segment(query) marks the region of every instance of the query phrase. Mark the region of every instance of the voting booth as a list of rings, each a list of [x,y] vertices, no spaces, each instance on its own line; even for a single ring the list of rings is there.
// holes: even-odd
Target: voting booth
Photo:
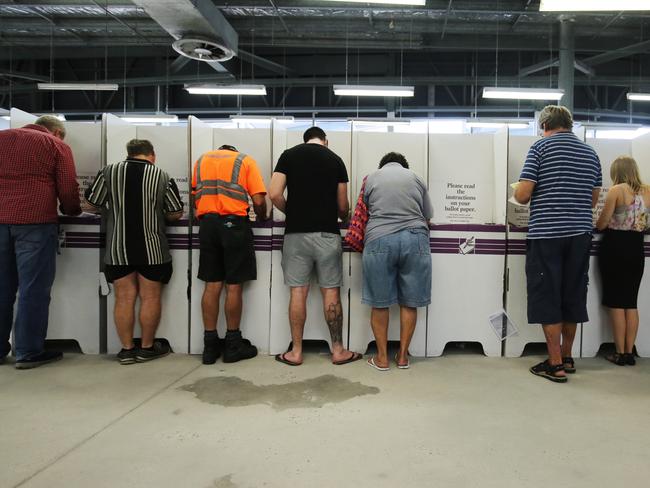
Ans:
[[[428,135],[425,130],[419,133],[412,132],[409,125],[390,126],[366,125],[362,122],[354,122],[352,128],[352,169],[350,173],[351,207],[354,208],[364,177],[376,171],[382,157],[389,152],[398,152],[405,156],[411,169],[427,184],[428,169],[427,165]],[[370,342],[375,341],[370,322],[371,307],[361,303],[363,277],[361,253],[351,252],[350,256],[350,349],[354,351],[365,352]],[[423,357],[426,353],[427,307],[423,307],[418,310],[416,326],[409,350],[411,355]],[[389,341],[399,341],[400,333],[400,314],[398,305],[393,305],[390,309],[388,337]]]
[[[506,179],[508,136],[507,127],[492,134],[430,134],[429,139],[429,190],[433,201],[434,213],[431,235],[431,245],[433,272],[432,303],[429,307],[427,334],[427,356],[440,356],[449,342],[479,342],[487,356],[501,356],[501,341],[490,324],[490,316],[503,311],[503,279],[505,264]]]
[[[112,115],[106,115],[106,131],[107,164],[113,164],[122,161],[126,158],[126,142],[135,138],[148,140],[153,144],[156,155],[156,165],[168,173],[177,183],[186,212],[189,204],[188,173],[188,143],[187,128],[182,126],[138,126],[130,124]],[[189,267],[189,232],[187,219],[167,224],[167,233],[174,270],[170,283],[163,287],[161,320],[156,336],[168,340],[174,352],[187,354],[189,347],[189,312],[187,271]],[[114,293],[108,295],[107,325],[107,344],[109,353],[119,352],[121,345],[114,324],[113,312],[114,306]],[[134,334],[138,338],[140,331],[136,313],[136,326]]]
[[[291,343],[291,337],[288,313],[290,290],[284,283],[281,261],[285,226],[285,215],[277,209],[273,209],[273,236],[270,332],[269,353],[278,354],[286,351]],[[304,331],[303,340],[322,340],[331,345],[330,333],[324,317],[321,292],[314,275],[311,282],[307,305],[307,315]],[[301,123],[287,124],[274,122],[273,131],[272,164],[275,165],[283,151],[303,142],[302,135],[312,124],[306,121]],[[350,131],[330,130],[327,124],[318,124],[326,131],[330,149],[340,156],[344,162],[349,176],[351,173],[351,150]],[[350,257],[348,252],[343,253],[343,285],[341,289],[341,300],[344,318],[342,335],[344,347],[348,347],[348,329],[347,312],[350,305],[350,280],[349,269]],[[320,202],[314,202],[315,206]]]
[[[84,353],[96,354],[100,352],[100,324],[99,287],[98,280],[100,237],[100,221],[98,217],[86,215],[73,217],[61,216],[59,220],[59,250],[56,260],[56,275],[51,294],[47,340],[73,340],[77,342]],[[65,122],[66,132],[65,142],[70,146],[74,158],[80,194],[90,185],[101,167],[102,153],[102,124],[91,122]],[[34,122],[37,117],[17,109],[11,109],[11,128],[17,128]]]
[[[264,353],[269,352],[269,320],[271,304],[270,290],[271,282],[271,253],[272,237],[271,222],[260,222],[256,221],[252,223],[255,245],[257,268],[257,280],[245,283],[243,289],[243,307],[241,323],[241,329],[243,336]],[[234,146],[241,152],[255,159],[268,191],[272,166],[271,150],[272,144],[272,131],[270,121],[268,127],[262,128],[249,127],[229,128],[215,128],[192,116],[188,121],[190,148],[190,167],[189,171],[190,185],[194,164],[202,154],[226,144]],[[201,298],[205,284],[197,278],[199,262],[199,224],[195,219],[192,223],[191,279],[190,353],[197,354],[203,351],[203,326],[201,308]],[[224,309],[226,291],[224,286],[222,293],[217,325],[220,337],[224,337],[226,332]],[[270,210],[270,201],[267,196],[267,206]]]

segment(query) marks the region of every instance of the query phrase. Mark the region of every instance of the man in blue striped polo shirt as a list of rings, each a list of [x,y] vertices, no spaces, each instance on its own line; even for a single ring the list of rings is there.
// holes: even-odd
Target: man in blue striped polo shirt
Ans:
[[[572,131],[573,121],[570,111],[561,106],[546,106],[539,115],[539,122],[544,138],[533,144],[529,151],[514,196],[518,202],[524,204],[530,201],[530,215],[527,245],[526,265],[529,323],[541,323],[545,334],[549,359],[530,368],[531,373],[562,384],[567,381],[566,373],[575,373],[575,366],[571,351],[578,323],[589,321],[586,307],[589,261],[593,224],[592,210],[598,200],[602,180],[600,160],[594,150],[576,137]]]

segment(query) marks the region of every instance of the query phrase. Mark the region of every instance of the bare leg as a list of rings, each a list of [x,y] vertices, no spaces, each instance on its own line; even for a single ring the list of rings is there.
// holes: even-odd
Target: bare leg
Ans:
[[[139,297],[141,302],[139,318],[142,331],[142,340],[141,347],[144,348],[152,347],[155,338],[155,334],[159,324],[161,315],[161,301],[162,283],[149,280],[138,274]]]
[[[202,298],[202,312],[204,328],[205,331],[216,331],[219,311],[219,304],[220,296],[223,286],[223,282],[207,282],[206,281]]]
[[[226,284],[225,317],[228,331],[234,331],[239,330],[242,314],[242,302],[243,284]]]
[[[408,355],[408,350],[415,330],[417,319],[417,308],[408,307],[404,306],[400,306],[400,345],[399,354],[397,359],[398,365],[406,364],[409,362]]]
[[[303,359],[302,352],[302,340],[304,331],[304,327],[306,319],[306,303],[309,291],[309,285],[300,287],[290,287],[289,317],[292,340],[292,349],[285,354],[285,358],[293,362],[302,363]]]
[[[389,308],[377,308],[373,307],[371,310],[371,324],[377,347],[377,354],[374,359],[375,364],[380,367],[389,367],[389,362],[387,348],[388,336],[389,314]]]
[[[330,332],[332,343],[332,361],[335,362],[351,359],[355,354],[345,349],[343,343],[343,314],[342,305],[340,299],[340,288],[321,288],[321,292],[323,301],[324,316]]]
[[[577,329],[577,323],[572,323],[564,322],[562,325],[562,334],[561,332],[562,340],[561,349],[562,357],[572,357],[572,349]]]
[[[639,324],[639,316],[638,309],[625,309],[625,316],[626,327],[625,336],[625,347],[624,352],[628,353],[632,353],[638,330]]]
[[[554,324],[547,324],[542,326],[545,335],[549,357],[549,364],[554,366],[557,365],[562,364],[561,338],[562,334],[562,323],[558,323]],[[558,371],[555,376],[565,376],[565,371]]]
[[[134,347],[133,338],[135,319],[135,304],[138,293],[138,289],[137,274],[134,272],[113,282],[115,292],[114,319],[117,333],[124,349],[131,349]]]
[[[619,308],[609,308],[612,326],[612,330],[617,354],[622,354],[625,352],[626,334],[626,310]]]

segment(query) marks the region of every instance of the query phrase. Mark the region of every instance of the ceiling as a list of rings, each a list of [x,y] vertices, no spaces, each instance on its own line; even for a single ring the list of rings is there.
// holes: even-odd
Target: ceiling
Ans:
[[[149,0],[100,0],[0,1],[0,107],[14,106],[35,112],[54,110],[70,114],[89,114],[127,110],[145,112],[160,110],[181,114],[198,113],[224,117],[236,111],[328,116],[382,116],[389,112],[407,116],[486,115],[510,116],[529,113],[536,107],[529,103],[506,103],[483,100],[480,95],[483,86],[558,86],[558,68],[548,66],[558,57],[560,17],[554,13],[539,13],[539,0],[506,0],[496,1],[428,0],[425,7],[404,7],[309,0],[236,0],[228,3],[208,0],[161,0],[158,4]],[[573,23],[577,69],[575,73],[575,110],[578,118],[643,122],[650,122],[650,108],[629,104],[624,95],[630,90],[650,90],[650,82],[645,74],[650,70],[650,13],[616,13],[576,15],[567,20]],[[191,27],[194,16],[201,35],[226,36],[232,27],[239,56],[218,65],[179,57],[170,44]],[[357,84],[415,84],[417,96],[403,100],[342,98],[334,96],[330,85],[345,82]],[[208,82],[251,82],[267,85],[267,97],[191,96],[182,88],[185,83]],[[35,82],[40,81],[110,81],[121,85],[118,93],[56,93],[36,91]],[[171,14],[159,11],[166,2],[172,7]]]

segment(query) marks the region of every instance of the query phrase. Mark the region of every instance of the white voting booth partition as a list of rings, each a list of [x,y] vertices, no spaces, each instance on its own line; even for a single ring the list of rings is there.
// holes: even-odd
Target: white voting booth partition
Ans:
[[[271,247],[272,243],[271,222],[256,222],[252,223],[255,242],[257,269],[257,280],[248,282],[244,285],[242,318],[240,326],[243,336],[251,341],[262,352],[269,352],[269,332],[271,269]],[[190,117],[188,121],[189,131],[191,169],[202,153],[218,148],[224,144],[235,146],[239,151],[252,157],[256,161],[267,189],[270,181],[272,159],[271,148],[272,128],[214,128],[195,117]],[[201,301],[204,285],[197,277],[199,262],[198,222],[194,221],[192,232],[192,244],[190,353],[201,353],[203,349],[203,326],[201,310]],[[226,328],[224,312],[225,289],[222,293],[218,326],[220,338],[225,336]]]
[[[431,240],[433,275],[432,302],[429,308],[427,342],[427,356],[439,356],[450,341],[479,342],[487,356],[501,355],[501,342],[490,325],[489,316],[503,310],[503,278],[505,262],[505,209],[508,132],[505,128],[493,134],[430,134],[429,139],[429,186],[434,208],[434,213]]]
[[[188,205],[188,145],[187,128],[180,126],[139,126],[131,125],[112,115],[106,115],[106,132],[107,164],[112,164],[126,159],[126,142],[132,138],[147,139],[153,144],[156,154],[156,165],[167,172],[177,182],[186,210]],[[173,262],[174,272],[169,284],[163,288],[161,322],[156,336],[168,340],[175,353],[188,353],[189,343],[188,304],[188,286],[187,271],[189,267],[189,236],[187,220],[182,220],[167,226],[167,234]],[[116,353],[121,347],[114,325],[113,314],[114,294],[108,296],[107,343],[108,353]],[[137,324],[135,333],[137,337],[139,332]]]
[[[56,275],[52,291],[49,312],[48,340],[76,340],[84,353],[97,354],[100,350],[100,333],[98,279],[100,238],[100,218],[89,216],[70,217],[62,216],[59,220],[59,254],[56,261]],[[66,142],[72,149],[81,194],[92,181],[101,167],[102,135],[102,127],[101,123],[85,122],[66,122]],[[13,108],[10,115],[12,128],[21,127],[36,120],[36,116]]]
[[[291,341],[288,311],[290,292],[284,282],[281,264],[285,217],[278,209],[273,210],[273,236],[270,333],[269,352],[274,355],[286,351]],[[303,340],[319,340],[326,341],[331,345],[330,333],[324,318],[321,294],[317,281],[314,277],[311,283],[307,306],[307,317],[304,331]],[[303,133],[312,124],[286,124],[274,123],[273,134],[273,164],[275,165],[283,151],[303,142],[302,137]],[[344,160],[349,176],[351,170],[350,159],[351,149],[350,132],[330,130],[326,124],[319,124],[327,133],[330,149]],[[349,253],[343,253],[343,285],[341,289],[341,300],[345,318],[349,305],[350,278],[349,273]],[[344,319],[342,335],[344,346],[348,346],[348,322]],[[312,205],[319,205],[317,201]]]
[[[587,299],[587,304],[589,319],[587,323],[582,324],[581,357],[594,357],[602,344],[613,342],[607,309],[601,305],[602,291],[602,285],[597,256],[599,244],[602,234],[596,233],[592,245],[589,274],[589,283]],[[632,149],[631,140],[603,139],[588,139],[587,143],[594,148],[598,155],[601,163],[603,182],[603,189],[598,207],[602,208],[607,189],[612,185],[610,174],[611,163],[620,155],[630,155]]]
[[[544,335],[541,326],[534,324],[528,324],[527,315],[527,300],[525,266],[526,238],[528,219],[528,208],[508,202],[508,218],[509,226],[507,252],[508,284],[506,299],[508,316],[517,327],[518,333],[506,339],[505,356],[510,357],[519,357],[523,352],[527,343],[545,343]],[[508,183],[518,182],[530,146],[539,138],[535,136],[513,136],[509,138],[508,153]],[[574,343],[574,356],[578,356],[580,339],[578,334]],[[512,195],[513,191],[509,189],[508,196]]]
[[[409,163],[410,168],[427,183],[427,133],[409,133],[406,126],[395,126],[405,132],[392,132],[393,126],[368,126],[355,122],[352,129],[352,169],[350,176],[352,193],[351,206],[355,205],[364,177],[377,170],[381,158],[389,152],[403,153]],[[361,302],[363,276],[361,254],[352,252],[350,256],[350,305],[349,346],[351,350],[365,352],[369,344],[374,338],[370,324],[370,316],[371,308]],[[410,355],[422,357],[426,355],[427,309],[423,307],[418,310],[416,327],[410,348]],[[399,341],[400,325],[399,307],[395,305],[390,308],[389,329],[388,340]]]
[[[646,307],[647,299],[650,295],[650,283],[648,277],[650,270],[650,263],[648,259],[650,256],[650,240],[647,234],[645,237],[645,275],[641,283],[638,302],[640,318],[639,329],[636,344],[637,353],[643,357],[650,357],[650,308]],[[639,165],[642,179],[646,183],[650,182],[650,135],[645,135],[632,140],[632,155]]]

